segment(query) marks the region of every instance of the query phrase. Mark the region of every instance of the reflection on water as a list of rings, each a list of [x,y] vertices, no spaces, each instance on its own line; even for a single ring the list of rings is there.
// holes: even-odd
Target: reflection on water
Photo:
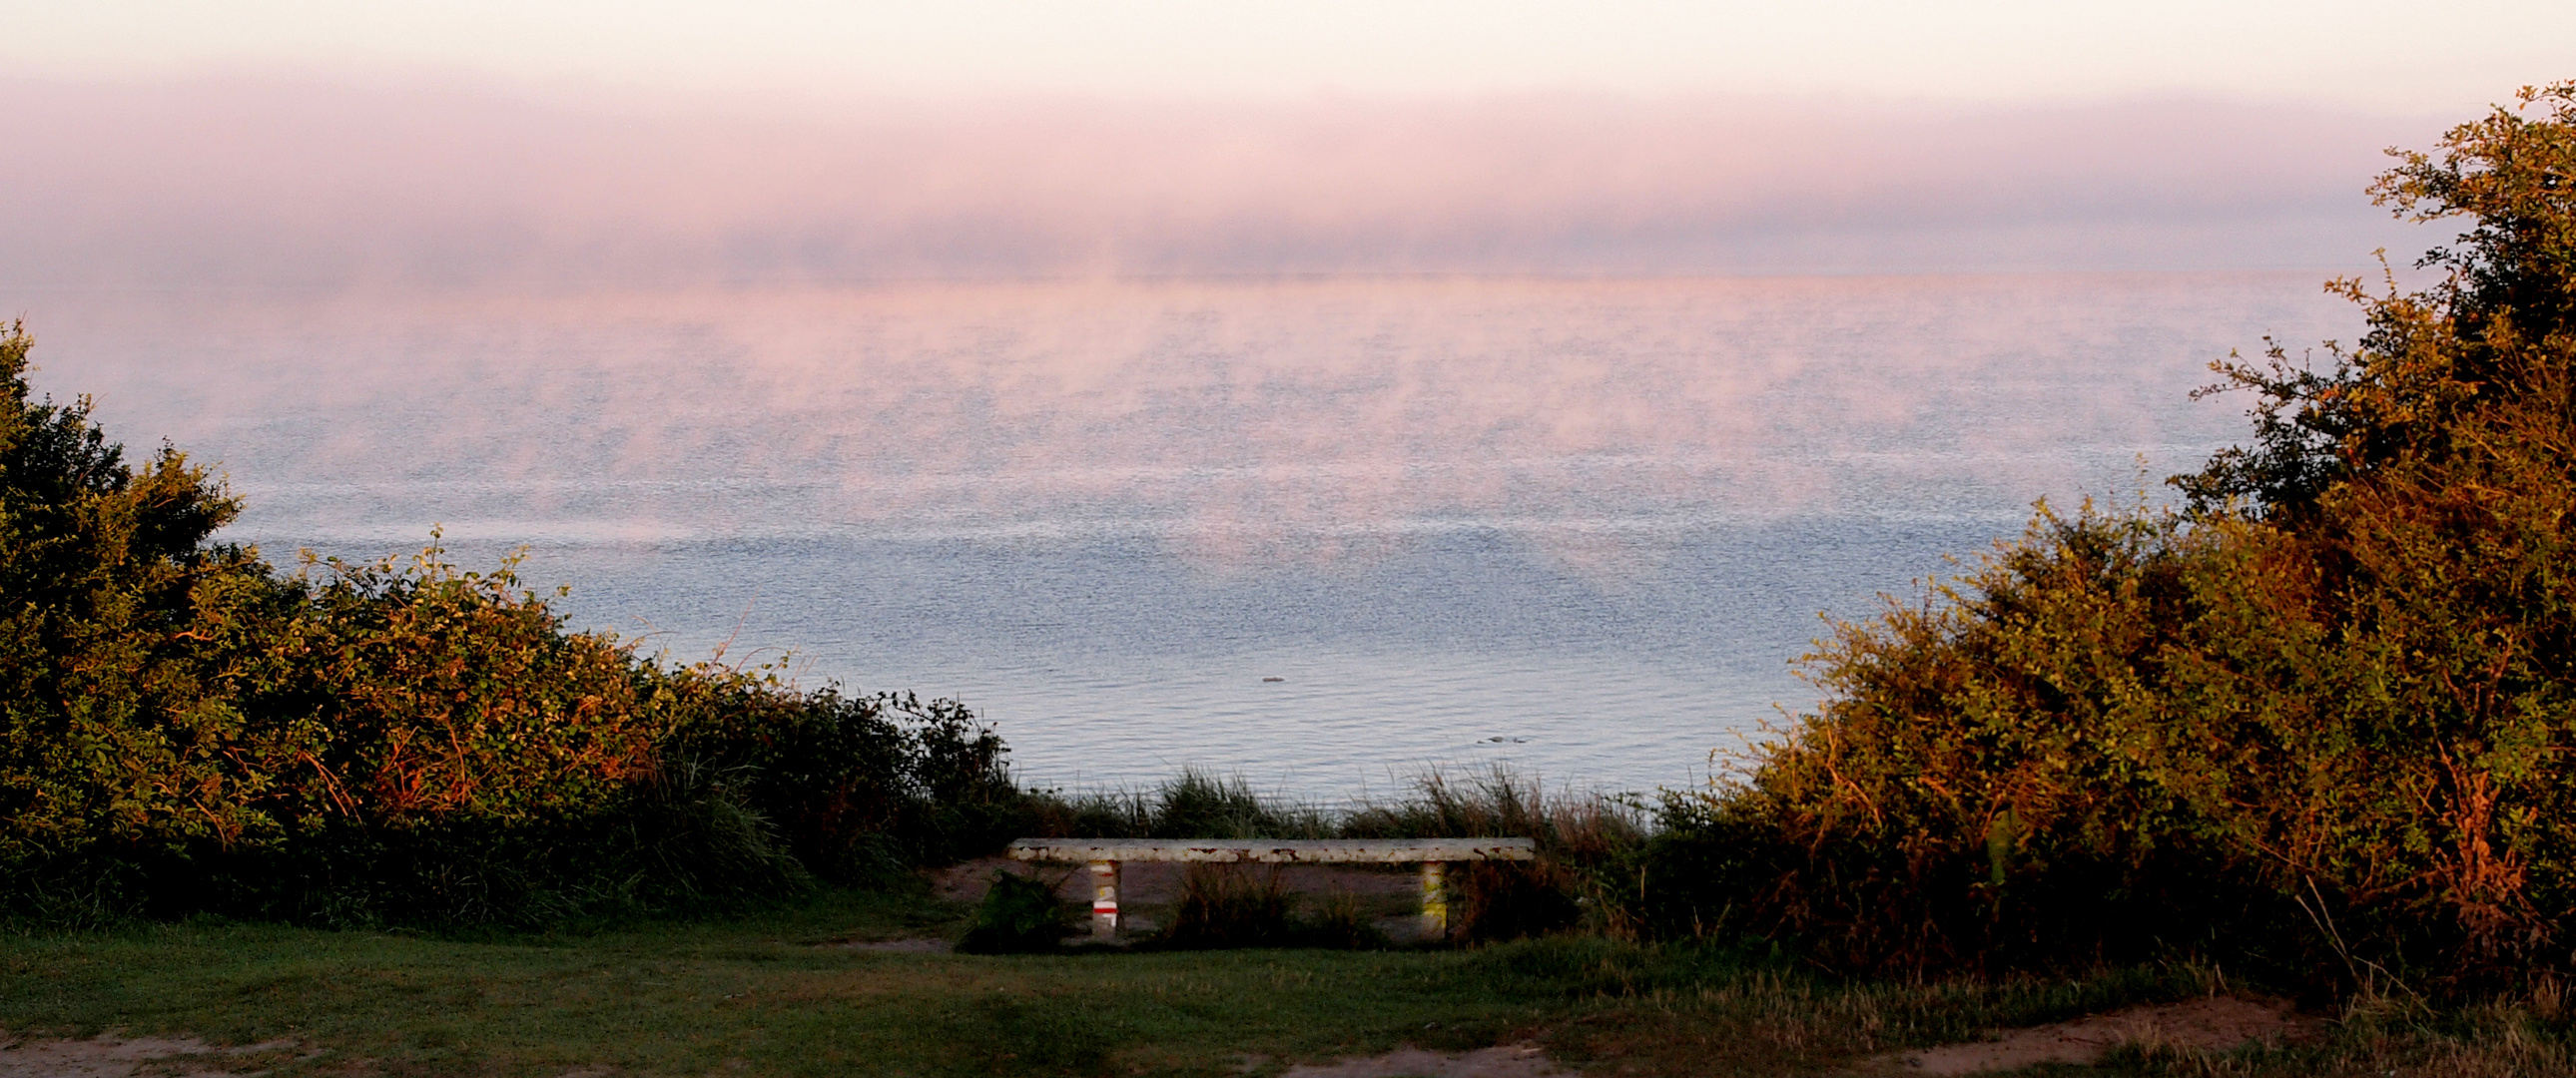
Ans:
[[[558,297],[13,294],[39,337],[40,387],[95,394],[111,432],[138,444],[163,435],[223,465],[251,509],[233,532],[271,549],[371,555],[418,546],[437,523],[470,564],[526,542],[532,580],[573,584],[573,616],[700,657],[718,641],[793,651],[805,678],[962,697],[1000,725],[1029,775],[1061,784],[1142,783],[1197,762],[1312,797],[1384,788],[1425,765],[1508,761],[1561,781],[1637,789],[1693,781],[1709,752],[1809,696],[1788,668],[1828,611],[1847,615],[2019,527],[2034,497],[2127,496],[2236,436],[2239,409],[2183,397],[2229,347],[2350,335],[2349,317],[2305,275],[2226,275],[1564,282],[1511,280],[957,285]]]

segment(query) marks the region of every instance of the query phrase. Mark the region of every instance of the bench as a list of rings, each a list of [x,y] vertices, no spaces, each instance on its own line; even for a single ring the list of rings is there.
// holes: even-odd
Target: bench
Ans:
[[[1371,863],[1376,864],[1421,864],[1422,924],[1427,937],[1445,936],[1448,925],[1446,866],[1449,862],[1533,860],[1536,854],[1534,841],[1524,838],[1473,838],[1467,839],[1335,840],[1236,840],[1020,839],[1009,844],[1008,856],[1019,861],[1085,863],[1093,884],[1092,937],[1104,941],[1114,939],[1119,925],[1119,864],[1129,861],[1285,864]]]

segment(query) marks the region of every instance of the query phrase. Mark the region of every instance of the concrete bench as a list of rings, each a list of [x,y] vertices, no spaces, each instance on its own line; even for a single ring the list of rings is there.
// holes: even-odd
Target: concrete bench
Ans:
[[[1476,838],[1468,839],[1338,840],[1233,840],[1021,839],[1009,844],[1008,856],[1021,861],[1081,863],[1087,865],[1093,883],[1092,936],[1100,941],[1114,938],[1119,927],[1119,864],[1128,861],[1287,864],[1361,863],[1421,865],[1422,919],[1425,934],[1435,938],[1446,933],[1448,925],[1446,866],[1448,862],[1533,860],[1536,854],[1534,841],[1523,838]]]

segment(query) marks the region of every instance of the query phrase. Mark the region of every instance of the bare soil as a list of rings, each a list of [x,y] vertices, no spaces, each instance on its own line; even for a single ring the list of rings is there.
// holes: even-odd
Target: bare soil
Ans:
[[[1283,1073],[1283,1078],[1393,1078],[1419,1076],[1438,1078],[1569,1078],[1575,1073],[1554,1065],[1537,1045],[1514,1044],[1458,1053],[1439,1053],[1407,1046],[1382,1055],[1344,1059],[1331,1064],[1290,1066]]]
[[[2088,1065],[2098,1062],[2113,1047],[2127,1042],[2225,1052],[2252,1043],[2273,1047],[2310,1040],[2320,1035],[2323,1020],[2298,1014],[2285,1000],[2217,996],[2179,1003],[2138,1006],[2051,1025],[2001,1031],[1995,1040],[1945,1046],[1876,1060],[1900,1073],[1949,1076],[2013,1071],[2045,1063]]]
[[[292,1055],[297,1047],[288,1041],[220,1048],[195,1038],[126,1038],[110,1034],[88,1039],[13,1039],[0,1046],[0,1078],[130,1078],[149,1066],[155,1078],[214,1078],[267,1069],[279,1055]]]
[[[1949,1076],[2010,1072],[2048,1063],[2083,1065],[2097,1063],[2112,1047],[2127,1043],[2222,1051],[2254,1044],[2272,1047],[2312,1040],[2322,1034],[2322,1019],[2301,1015],[2281,1000],[2220,996],[2179,1003],[2139,1006],[2051,1025],[2001,1031],[1994,1040],[1947,1046],[1871,1060],[1869,1072]],[[129,1038],[110,1034],[88,1039],[13,1039],[0,1044],[0,1078],[131,1078],[148,1073],[156,1078],[223,1078],[261,1071],[300,1052],[291,1041],[218,1048],[196,1038]],[[1510,1044],[1447,1054],[1407,1046],[1385,1054],[1287,1067],[1284,1078],[1569,1078],[1574,1073],[1558,1066],[1535,1044]],[[892,950],[926,940],[863,945]]]

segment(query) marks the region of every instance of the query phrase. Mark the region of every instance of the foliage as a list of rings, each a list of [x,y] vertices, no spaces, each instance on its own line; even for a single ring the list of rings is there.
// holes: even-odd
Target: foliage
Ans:
[[[539,923],[590,910],[662,908],[786,893],[815,877],[843,881],[999,845],[1021,811],[1000,741],[954,702],[796,690],[770,669],[666,665],[605,634],[570,632],[546,599],[522,588],[510,561],[491,574],[458,571],[434,546],[406,563],[307,560],[296,574],[275,573],[254,550],[211,541],[238,506],[208,473],[168,446],[139,469],[90,420],[90,404],[30,400],[28,335],[15,327],[0,343],[0,707],[0,901],[46,921],[207,911],[330,922]]]
[[[0,814],[0,871],[18,881],[32,864],[79,853],[99,841],[137,841],[161,851],[221,844],[262,824],[240,801],[267,792],[235,765],[232,752],[277,756],[279,736],[251,732],[244,717],[209,684],[231,672],[219,656],[241,626],[275,610],[282,597],[251,552],[206,541],[239,507],[205,471],[166,446],[139,470],[91,422],[88,398],[66,405],[29,400],[30,337],[15,325],[0,340],[0,514]]]
[[[721,776],[727,792],[770,822],[799,863],[828,880],[853,883],[907,865],[943,863],[997,849],[1019,831],[1024,805],[1004,762],[1007,747],[963,706],[945,699],[924,704],[910,693],[847,697],[831,686],[804,695],[783,691],[772,675],[700,667],[658,678],[655,700],[675,713],[664,751]]]
[[[1075,928],[1065,906],[1057,900],[1054,887],[1037,879],[998,870],[955,949],[968,954],[1042,953],[1058,949]]]
[[[1674,802],[1647,866],[1679,886],[1644,911],[1666,930],[1748,930],[1799,937],[1821,961],[1861,968],[2027,967],[2198,948],[2321,980],[2368,984],[2422,975],[2457,986],[2569,965],[2567,922],[2576,907],[2576,523],[2576,200],[2576,83],[2523,93],[2531,118],[2506,110],[2448,133],[2439,155],[2410,154],[2374,188],[2381,201],[2420,221],[2467,215],[2474,227],[2423,262],[2445,276],[2424,292],[2371,294],[2349,280],[2330,287],[2364,304],[2371,332],[2327,374],[2223,362],[2219,373],[2256,394],[2256,449],[2219,454],[2202,473],[2177,479],[2193,509],[2050,512],[1961,577],[1867,624],[1843,625],[1811,662],[1828,701],[1757,753],[1747,781]]]
[[[2261,368],[2232,359],[2213,366],[2227,381],[2201,392],[2254,391],[2257,447],[2222,451],[2202,473],[2175,479],[2204,513],[2239,498],[2274,514],[2302,514],[2339,481],[2393,467],[2428,466],[2479,453],[2485,428],[2535,419],[2565,399],[2570,326],[2576,321],[2576,205],[2576,81],[2520,91],[2521,111],[2503,109],[2446,133],[2438,154],[2391,151],[2402,162],[2371,186],[2375,200],[2417,223],[2466,217],[2472,225],[2450,246],[2431,249],[2416,264],[2444,274],[2423,292],[2370,294],[2359,280],[2330,281],[2328,290],[2364,305],[2369,329],[2352,353],[2329,342],[2330,373],[2294,367],[2276,344]]]

